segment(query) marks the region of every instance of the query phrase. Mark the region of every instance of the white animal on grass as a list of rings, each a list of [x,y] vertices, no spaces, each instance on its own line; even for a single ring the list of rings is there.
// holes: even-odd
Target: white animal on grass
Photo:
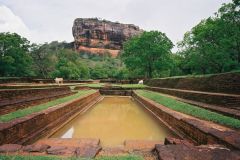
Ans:
[[[139,84],[143,84],[143,80],[141,80],[137,83]]]
[[[56,76],[55,81],[58,85],[63,84],[63,78],[57,78]]]

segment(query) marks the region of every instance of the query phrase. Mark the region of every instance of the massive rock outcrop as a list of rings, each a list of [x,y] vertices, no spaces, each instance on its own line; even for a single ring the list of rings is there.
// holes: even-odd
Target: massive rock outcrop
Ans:
[[[137,35],[143,32],[139,27],[131,24],[123,24],[115,22],[112,22],[104,20],[100,20],[96,18],[77,18],[74,22],[72,29],[74,40],[75,49],[79,51],[87,52],[89,53],[102,55],[100,54],[110,53],[114,58],[118,55],[120,50],[122,49],[123,43],[125,41],[131,37],[135,35]]]

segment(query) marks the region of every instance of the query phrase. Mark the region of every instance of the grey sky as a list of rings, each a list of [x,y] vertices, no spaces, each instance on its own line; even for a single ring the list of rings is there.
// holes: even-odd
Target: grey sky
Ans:
[[[97,17],[113,21],[118,21],[122,23],[129,23],[137,25],[146,30],[159,30],[166,33],[169,38],[175,43],[182,39],[184,33],[189,30],[202,19],[213,15],[221,5],[223,3],[231,2],[231,0],[0,0],[0,32],[4,32],[8,31],[13,32],[15,31],[31,40],[33,42],[41,43],[56,40],[60,41],[65,40],[69,42],[73,40],[71,29],[72,28],[73,20],[78,17]]]

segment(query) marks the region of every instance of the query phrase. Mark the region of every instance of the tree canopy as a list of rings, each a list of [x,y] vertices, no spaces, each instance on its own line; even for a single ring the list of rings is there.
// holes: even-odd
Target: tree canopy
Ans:
[[[132,38],[124,44],[123,49],[122,55],[121,56],[123,61],[128,69],[132,71],[136,74],[140,76],[145,76],[149,78],[152,78],[153,76],[157,76],[160,72],[169,67],[170,55],[173,44],[171,41],[165,34],[158,31],[151,31],[149,32],[144,32],[140,35]]]
[[[182,66],[186,72],[184,74],[191,74],[196,73],[196,74],[219,73],[239,69],[240,69],[240,21],[239,2],[236,2],[223,5],[214,16],[201,21],[199,24],[192,28],[192,30],[184,35],[184,39],[178,45],[180,49],[178,53],[182,58],[184,66]]]
[[[29,51],[30,42],[26,39],[22,37],[15,33],[0,33],[0,76],[33,76],[33,73],[31,69],[32,61]]]

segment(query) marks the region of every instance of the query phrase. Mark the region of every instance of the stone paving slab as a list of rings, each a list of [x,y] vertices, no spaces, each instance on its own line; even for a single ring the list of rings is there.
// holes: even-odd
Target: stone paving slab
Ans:
[[[68,147],[62,146],[51,146],[46,152],[48,153],[46,154],[56,155],[71,154],[73,154],[75,150],[71,148],[70,150]]]
[[[101,149],[101,148],[99,145],[100,141],[99,139],[85,138],[80,139],[62,138],[51,138],[47,139],[44,139],[37,142],[36,144],[45,145],[47,145],[52,146],[47,150],[47,154],[58,155],[73,156],[87,158],[93,158],[98,154]]]
[[[77,147],[85,145],[98,146],[100,142],[100,140],[99,139],[87,138],[76,139],[68,138],[51,138],[47,139],[44,139],[37,142],[35,143],[38,144],[43,144],[51,146],[64,146],[69,147],[69,146],[73,147]]]
[[[173,145],[180,144],[184,145],[188,147],[193,147],[194,145],[194,144],[189,142],[189,141],[176,138],[170,137],[166,137],[164,143],[164,145],[175,144]]]
[[[106,147],[102,149],[98,156],[108,156],[123,155],[128,155],[129,153],[129,151],[123,146],[120,146],[116,147]]]
[[[164,144],[164,142],[163,141],[159,141],[143,140],[126,140],[124,143],[125,148],[129,150],[148,150],[150,151],[154,149],[156,144]]]
[[[41,140],[34,144],[25,146],[20,145],[16,144],[5,144],[1,146],[0,147],[0,153],[5,154],[9,154],[9,153],[13,154],[28,155],[47,155],[64,156],[88,158],[93,158],[99,153],[102,148],[99,145],[99,139],[71,139],[51,138],[49,139],[45,139]]]
[[[76,152],[75,150],[76,156],[77,157],[90,158],[94,158],[100,151],[102,148],[99,146],[88,146],[84,147],[81,147],[77,148]]]
[[[0,153],[17,152],[20,151],[22,149],[22,145],[14,144],[3,144],[5,145],[1,145],[0,148]]]
[[[230,151],[229,149],[219,146],[206,146],[190,147],[185,146],[187,145],[180,144],[176,144],[178,145],[156,145],[156,151],[160,160],[239,160],[240,158],[240,152],[238,151]]]
[[[23,147],[23,151],[28,152],[45,152],[49,147],[50,149],[50,146],[45,144],[35,144],[31,145],[28,145]]]

